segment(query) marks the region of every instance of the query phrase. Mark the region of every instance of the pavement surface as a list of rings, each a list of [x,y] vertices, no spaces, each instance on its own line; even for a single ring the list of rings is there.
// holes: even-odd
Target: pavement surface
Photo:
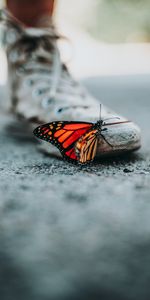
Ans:
[[[143,146],[141,150],[131,155],[94,162],[92,166],[80,167],[68,164],[61,159],[44,155],[38,151],[36,142],[31,134],[26,135],[26,126],[19,123],[14,117],[7,114],[1,109],[0,118],[0,268],[0,300],[75,300],[79,299],[94,300],[133,300],[150,300],[150,294],[150,158],[150,75],[133,76],[89,78],[83,82],[96,96],[113,109],[138,123],[142,130]],[[4,102],[6,97],[4,89],[0,87],[0,103]]]

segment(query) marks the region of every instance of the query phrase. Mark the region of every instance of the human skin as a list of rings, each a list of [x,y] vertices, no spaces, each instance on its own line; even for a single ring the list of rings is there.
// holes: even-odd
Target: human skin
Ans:
[[[39,18],[44,15],[48,15],[52,16],[54,10],[55,0],[10,0],[6,0],[6,5],[8,9],[15,17],[28,26],[35,26]]]

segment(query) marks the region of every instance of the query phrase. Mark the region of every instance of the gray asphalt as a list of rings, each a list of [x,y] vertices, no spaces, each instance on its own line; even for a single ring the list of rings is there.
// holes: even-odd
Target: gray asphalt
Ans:
[[[90,78],[84,81],[91,92],[116,111],[135,121],[141,127],[143,136],[142,149],[138,152],[131,155],[94,162],[90,167],[82,167],[74,166],[54,157],[46,156],[38,151],[36,142],[30,133],[26,134],[26,124],[21,124],[12,116],[1,111],[0,125],[0,300],[7,300],[68,300],[72,299],[101,300],[129,300],[150,300],[150,294],[150,153],[150,76],[144,75],[142,76],[129,76],[109,78]],[[1,88],[1,106],[5,99],[5,90]]]

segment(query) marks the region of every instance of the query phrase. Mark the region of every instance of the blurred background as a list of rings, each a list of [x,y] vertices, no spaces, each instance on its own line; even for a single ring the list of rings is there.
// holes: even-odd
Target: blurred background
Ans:
[[[95,76],[100,75],[104,76],[109,75],[146,74],[150,72],[150,49],[149,45],[150,37],[150,18],[149,20],[150,2],[147,0],[132,0],[82,0],[78,4],[73,0],[58,0],[56,8],[56,22],[60,31],[68,36],[73,43],[73,55],[70,64],[72,71],[79,77]],[[68,48],[64,45],[62,53],[67,53]]]
[[[150,6],[150,1],[148,0],[94,0],[82,0],[79,5],[73,0],[58,0],[58,4],[59,14],[62,18],[66,19],[80,29],[83,29],[93,37],[100,41],[104,41],[110,43],[135,42],[150,42],[150,20],[149,16]]]

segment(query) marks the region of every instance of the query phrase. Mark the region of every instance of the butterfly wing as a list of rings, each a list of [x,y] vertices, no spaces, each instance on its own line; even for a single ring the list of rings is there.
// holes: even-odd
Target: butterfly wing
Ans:
[[[83,164],[86,163],[91,162],[95,157],[97,149],[98,139],[97,135],[98,131],[96,130],[90,130],[89,132],[84,134],[76,143],[75,148],[75,152],[78,157],[79,162]]]
[[[76,143],[81,137],[82,136],[92,128],[93,124],[93,123],[82,122],[56,121],[58,122],[53,122],[46,124],[40,126],[35,129],[33,133],[37,137],[50,143],[54,145],[59,149],[63,156],[69,160],[78,162],[79,160],[77,153],[75,151],[75,147],[74,147]]]

